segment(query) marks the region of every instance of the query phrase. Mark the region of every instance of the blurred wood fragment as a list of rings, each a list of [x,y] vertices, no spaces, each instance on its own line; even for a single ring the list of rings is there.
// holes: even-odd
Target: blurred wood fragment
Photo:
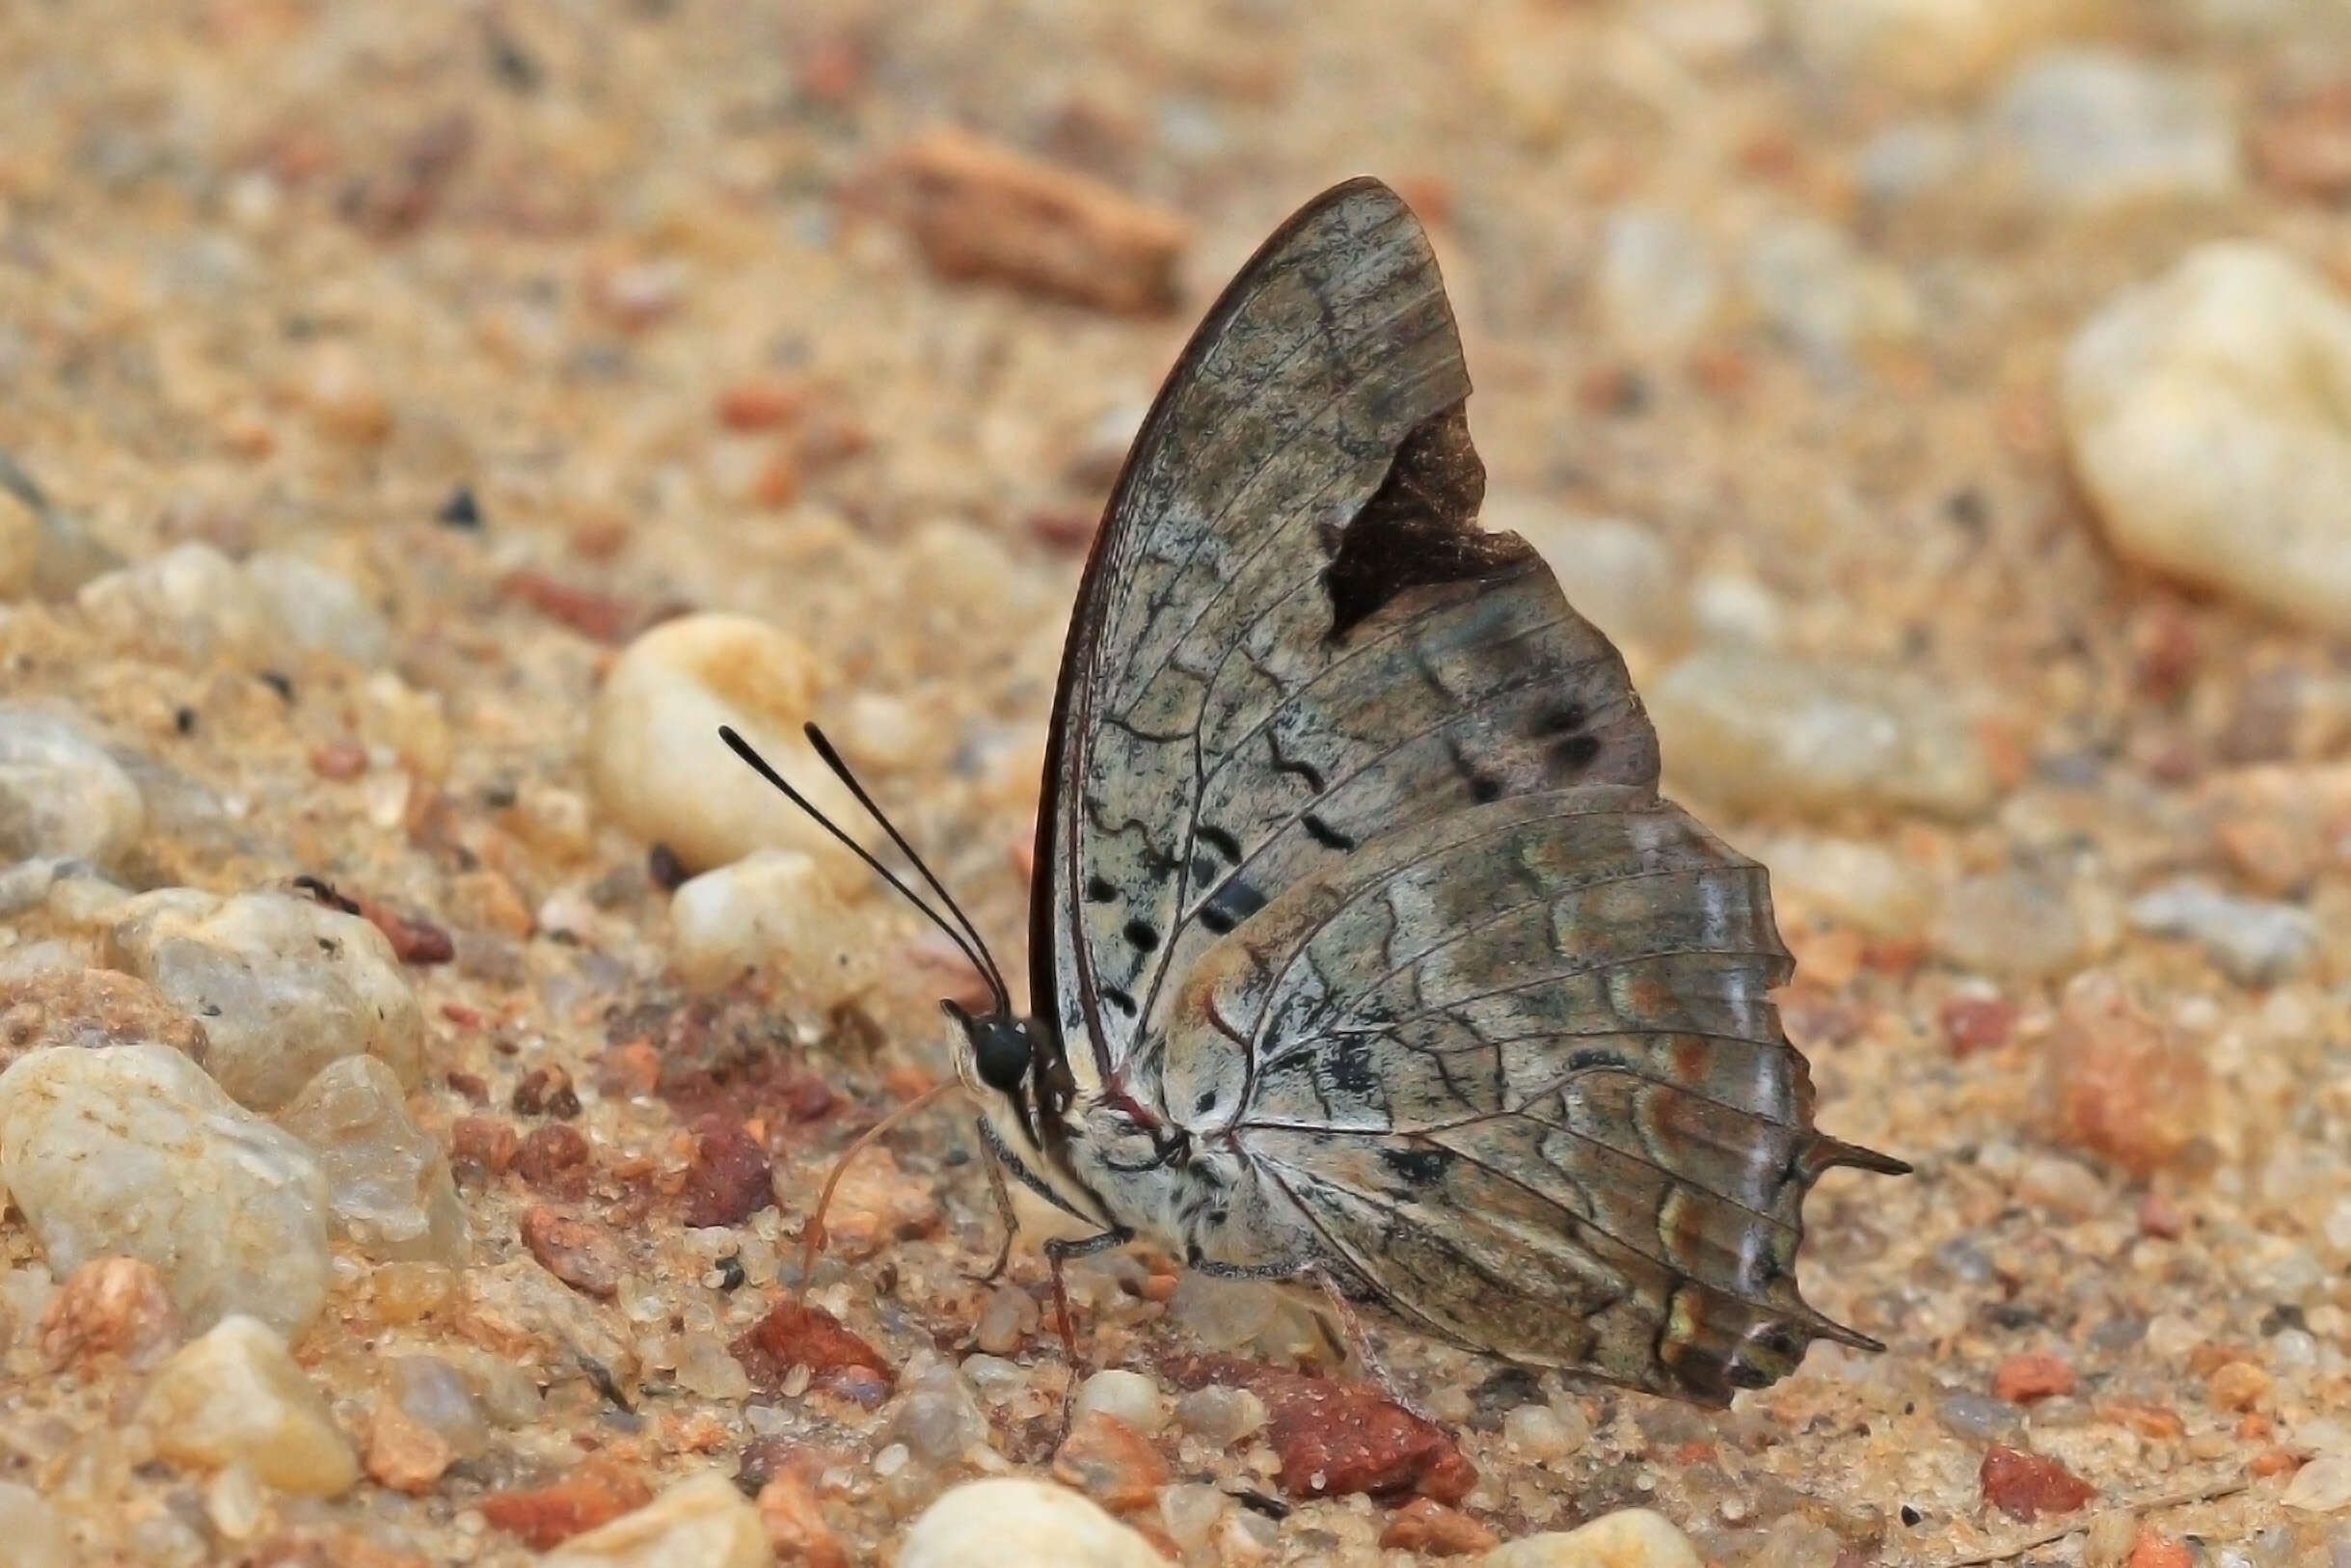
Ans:
[[[935,272],[944,277],[988,279],[1027,291],[1125,314],[1169,311],[1176,302],[1176,268],[1189,230],[1177,216],[1139,202],[1092,177],[1022,155],[958,129],[932,132],[899,151],[884,167],[874,193],[881,209],[909,232]]]

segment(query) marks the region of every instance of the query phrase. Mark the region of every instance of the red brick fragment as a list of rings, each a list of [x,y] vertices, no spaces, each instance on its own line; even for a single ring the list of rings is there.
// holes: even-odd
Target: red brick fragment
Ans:
[[[537,1127],[520,1141],[510,1166],[532,1188],[552,1195],[575,1198],[585,1194],[592,1176],[591,1151],[586,1138],[577,1128],[558,1121]]]
[[[1489,1552],[1500,1543],[1497,1534],[1472,1517],[1421,1496],[1408,1501],[1390,1518],[1378,1540],[1383,1549],[1401,1550],[1426,1556],[1457,1556]]]
[[[729,1346],[754,1385],[766,1392],[776,1392],[795,1365],[808,1365],[816,1383],[853,1393],[869,1388],[877,1378],[885,1390],[894,1382],[894,1373],[879,1352],[824,1310],[788,1298],[780,1299],[768,1314]]]
[[[2010,1357],[1996,1369],[1992,1381],[1992,1392],[1998,1399],[2020,1404],[2072,1392],[2078,1383],[2074,1369],[2061,1358],[2047,1352],[2028,1352]]]
[[[456,1119],[450,1126],[450,1154],[453,1167],[472,1166],[492,1176],[501,1175],[515,1162],[520,1139],[510,1123],[492,1118],[468,1116]]]
[[[2005,998],[1991,996],[1956,995],[1946,999],[1938,1011],[1938,1019],[1945,1041],[1954,1055],[1962,1058],[2005,1045],[2013,1036],[2018,1014],[2017,1006]]]
[[[1459,1504],[1475,1483],[1478,1474],[1445,1429],[1407,1411],[1372,1388],[1262,1366],[1226,1357],[1179,1358],[1162,1368],[1188,1387],[1213,1382],[1248,1387],[1263,1400],[1269,1412],[1268,1439],[1281,1461],[1280,1485],[1294,1498],[1361,1493],[1386,1497],[1416,1493],[1446,1504]]]
[[[617,1294],[622,1265],[617,1244],[607,1231],[540,1204],[526,1212],[520,1227],[522,1240],[541,1265],[572,1288],[594,1298],[608,1300]]]
[[[1114,311],[1155,312],[1172,308],[1176,296],[1176,266],[1187,239],[1186,226],[1176,215],[1146,205],[1089,176],[1038,161],[957,129],[927,135],[895,156],[877,193],[904,226],[934,271],[947,278],[986,278],[1025,290]]]
[[[2185,1544],[2141,1525],[2124,1568],[2191,1568],[2193,1558]]]
[[[493,1527],[513,1533],[532,1549],[542,1551],[644,1505],[652,1500],[652,1489],[643,1478],[609,1462],[591,1460],[578,1467],[557,1481],[541,1487],[490,1494],[472,1503]]]
[[[524,569],[509,574],[500,586],[504,595],[595,640],[615,645],[626,640],[642,619],[637,608],[612,596],[560,581],[535,570]]]
[[[311,752],[309,760],[313,772],[328,781],[345,782],[354,780],[365,774],[368,767],[368,754],[365,745],[355,739],[343,738],[323,743]]]
[[[1116,1418],[1098,1410],[1090,1412],[1077,1421],[1056,1454],[1052,1473],[1064,1483],[1084,1492],[1115,1513],[1151,1506],[1171,1473],[1166,1462],[1146,1437]]]
[[[86,1364],[111,1356],[121,1356],[134,1368],[151,1365],[180,1342],[183,1328],[176,1308],[157,1270],[148,1262],[127,1257],[102,1257],[83,1263],[70,1272],[41,1320],[40,1349],[52,1368]]]
[[[806,404],[807,394],[804,387],[770,379],[752,379],[731,385],[720,392],[716,404],[716,417],[723,425],[735,430],[755,430],[777,427],[797,419]]]
[[[570,1072],[558,1064],[542,1064],[529,1068],[519,1081],[510,1100],[512,1111],[523,1116],[549,1116],[567,1121],[578,1116],[581,1108]]]
[[[690,1128],[695,1140],[695,1154],[688,1169],[683,1196],[686,1224],[696,1227],[732,1226],[774,1202],[770,1159],[765,1149],[739,1120],[726,1112],[711,1112],[693,1121]]]
[[[2033,1523],[2043,1514],[2063,1514],[2077,1510],[2098,1495],[2095,1489],[2050,1457],[2018,1451],[1998,1444],[1987,1448],[1980,1469],[1980,1483],[1984,1497],[2006,1514],[2022,1523]]]

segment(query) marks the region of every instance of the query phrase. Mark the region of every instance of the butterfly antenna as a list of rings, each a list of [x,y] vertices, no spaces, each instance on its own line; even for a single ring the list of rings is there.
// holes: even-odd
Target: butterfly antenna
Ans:
[[[818,726],[813,721],[804,725],[805,734],[819,756],[877,822],[944,905],[954,914],[985,960],[985,972],[1002,1009],[1009,1014],[1011,1007],[1009,988],[977,928],[928,865],[875,802]]]
[[[974,933],[970,938],[944,918],[917,893],[791,784],[732,727],[721,724],[717,733],[739,758],[850,851],[939,928],[991,986],[1001,1007],[1009,1013],[1010,999],[1000,974]],[[944,891],[897,831],[852,782],[851,787],[858,799],[876,818],[943,899]],[[840,763],[827,746],[821,747],[836,773],[842,771]],[[949,899],[948,905],[968,931],[969,922]]]

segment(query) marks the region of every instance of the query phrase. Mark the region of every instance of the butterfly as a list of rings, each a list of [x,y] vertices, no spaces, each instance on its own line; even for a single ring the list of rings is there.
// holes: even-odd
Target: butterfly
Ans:
[[[978,933],[917,857],[995,998],[985,1014],[951,1003],[958,1070],[1001,1169],[1092,1229],[1089,1241],[1049,1243],[1054,1258],[1147,1239],[1206,1274],[1318,1284],[1338,1303],[1490,1356],[1715,1405],[1792,1371],[1813,1338],[1882,1348],[1805,1305],[1796,1280],[1805,1193],[1828,1167],[1907,1172],[1906,1165],[1816,1131],[1807,1064],[1786,1038],[1770,994],[1794,970],[1773,920],[1766,872],[1659,795],[1659,743],[1618,651],[1573,608],[1530,545],[1476,526],[1485,478],[1464,417],[1471,387],[1453,316],[1425,230],[1390,187],[1358,177],[1308,203],[1246,262],[1189,341],[1137,435],[1092,548],[1067,635],[1042,782],[1032,896],[1030,1013],[1020,1013]]]

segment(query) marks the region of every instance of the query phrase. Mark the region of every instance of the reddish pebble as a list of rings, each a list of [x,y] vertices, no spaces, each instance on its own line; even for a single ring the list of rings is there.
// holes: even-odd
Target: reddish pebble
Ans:
[[[475,1105],[487,1104],[489,1084],[477,1074],[460,1069],[451,1069],[444,1074],[445,1085],[452,1092]]]
[[[2011,1357],[1998,1367],[1992,1380],[1992,1392],[1995,1397],[2013,1403],[2022,1404],[2073,1392],[2077,1385],[2077,1377],[2072,1367],[2057,1356],[2044,1352],[2029,1352]]]
[[[453,940],[445,930],[428,922],[403,915],[364,897],[354,900],[359,914],[375,926],[388,939],[400,962],[422,966],[446,963],[454,958]]]
[[[2257,1477],[2264,1477],[2290,1473],[2299,1469],[2303,1462],[2303,1456],[2283,1448],[2272,1446],[2256,1454],[2248,1464],[2249,1473]]]
[[[2159,1239],[2177,1239],[2185,1230],[2185,1218],[2171,1200],[2159,1192],[2149,1191],[2143,1199],[2139,1208],[2138,1224],[2141,1234]]]
[[[752,499],[762,505],[771,507],[787,506],[799,497],[803,483],[802,466],[795,452],[788,450],[777,450],[770,455],[759,471],[752,487]]]
[[[807,401],[802,388],[772,380],[752,380],[735,384],[720,392],[715,409],[721,423],[735,430],[752,430],[775,427],[797,419]]]
[[[2075,977],[2065,988],[2057,1030],[2047,1049],[2057,1132],[2065,1141],[2108,1156],[2143,1178],[2182,1152],[2202,1132],[2210,1114],[2209,1071],[2200,1048],[2139,1006],[2114,975],[2093,969]]]
[[[1053,1474],[1064,1483],[1084,1492],[1116,1513],[1151,1505],[1171,1473],[1166,1462],[1146,1437],[1116,1418],[1098,1410],[1091,1412],[1077,1421],[1054,1457]]]
[[[2005,1045],[2011,1038],[2019,1013],[2014,1004],[2001,997],[1958,995],[1947,998],[1939,1009],[1938,1019],[1945,1041],[1954,1055],[1962,1058]]]
[[[2124,1568],[2191,1568],[2193,1558],[2185,1544],[2142,1526],[2137,1533]]]
[[[502,1175],[516,1160],[520,1139],[511,1124],[494,1118],[461,1117],[452,1122],[450,1130],[450,1154],[453,1165],[474,1167],[491,1175]]]
[[[1429,1556],[1456,1556],[1488,1552],[1500,1543],[1496,1533],[1467,1515],[1423,1497],[1413,1499],[1392,1516],[1379,1537],[1379,1544],[1383,1549],[1400,1550]]]
[[[841,1325],[828,1311],[786,1298],[729,1347],[754,1385],[767,1392],[776,1392],[795,1365],[807,1365],[817,1381],[844,1392],[869,1387],[875,1378],[886,1389],[895,1379],[887,1363],[872,1345]]]
[[[558,1064],[542,1064],[529,1068],[519,1081],[510,1100],[511,1109],[519,1116],[549,1116],[567,1121],[577,1117],[581,1109],[570,1072]]]
[[[2033,1523],[2043,1514],[2062,1514],[2076,1511],[2097,1495],[2096,1490],[2053,1459],[1994,1445],[1987,1449],[1980,1469],[1980,1484],[1984,1497],[2006,1514],[2022,1523]]]
[[[510,1166],[532,1188],[559,1196],[578,1197],[586,1191],[592,1171],[590,1148],[583,1134],[565,1122],[553,1122],[540,1126],[519,1142]]]
[[[469,1028],[480,1027],[482,1016],[478,1010],[461,1003],[451,1001],[442,1003],[439,1010],[445,1020]]]
[[[617,1294],[622,1265],[617,1247],[608,1232],[541,1205],[527,1211],[520,1226],[522,1241],[544,1268],[577,1291],[606,1301]]]
[[[1298,1374],[1259,1374],[1251,1384],[1270,1409],[1269,1440],[1282,1464],[1280,1483],[1292,1497],[1318,1497],[1361,1493],[1380,1495],[1418,1493],[1445,1503],[1458,1503],[1475,1483],[1476,1473],[1443,1428],[1409,1412],[1370,1388]]]
[[[639,620],[637,609],[613,597],[562,582],[535,571],[525,569],[509,574],[500,586],[505,595],[598,641],[614,644],[625,641]]]
[[[177,1345],[182,1336],[179,1314],[156,1268],[144,1261],[126,1257],[105,1257],[83,1263],[69,1274],[41,1320],[40,1347],[50,1365],[57,1367],[120,1355],[135,1367],[149,1365]]]
[[[471,1503],[492,1526],[520,1537],[527,1546],[542,1551],[644,1505],[653,1499],[651,1487],[641,1478],[609,1463],[589,1461],[552,1484],[537,1488],[490,1494]]]
[[[805,1477],[789,1471],[774,1475],[758,1491],[756,1504],[770,1548],[779,1563],[807,1568],[851,1568],[848,1551],[826,1523],[817,1492]]]
[[[364,744],[353,739],[339,739],[324,743],[311,752],[310,759],[311,769],[317,776],[331,781],[345,782],[357,779],[366,772],[368,766],[368,754]]]
[[[773,1202],[770,1164],[766,1150],[738,1119],[724,1112],[711,1112],[695,1120],[690,1128],[695,1140],[695,1154],[688,1171],[683,1195],[686,1224],[695,1227],[734,1226]]]

